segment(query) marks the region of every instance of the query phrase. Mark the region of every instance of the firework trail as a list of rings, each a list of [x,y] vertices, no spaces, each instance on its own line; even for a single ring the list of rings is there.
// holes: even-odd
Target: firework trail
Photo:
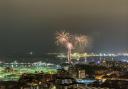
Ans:
[[[79,48],[80,50],[80,48],[84,49],[85,47],[86,46],[87,46],[88,41],[88,37],[84,35],[80,35],[74,36],[76,35],[69,35],[71,34],[64,31],[61,32],[57,32],[56,35],[56,41],[57,45],[61,45],[65,47],[67,50],[67,52],[68,62],[71,63],[71,54],[73,49],[75,49]]]

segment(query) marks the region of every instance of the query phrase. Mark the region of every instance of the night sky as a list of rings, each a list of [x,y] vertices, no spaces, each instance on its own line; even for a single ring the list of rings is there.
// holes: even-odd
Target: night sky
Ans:
[[[54,52],[54,51],[58,52],[59,47],[56,46],[54,41],[55,41],[54,37],[56,32],[62,30],[77,34],[84,34],[89,36],[92,40],[89,47],[88,47],[86,51],[91,52],[124,52],[128,51],[128,0],[4,0],[0,1],[0,55],[22,54],[24,54],[30,51],[34,51],[36,55],[37,54],[40,54],[50,52]]]

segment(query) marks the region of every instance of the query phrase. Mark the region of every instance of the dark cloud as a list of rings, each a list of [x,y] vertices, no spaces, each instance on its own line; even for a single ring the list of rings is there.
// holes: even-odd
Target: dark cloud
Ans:
[[[8,54],[24,52],[24,49],[33,50],[39,53],[52,52],[56,51],[56,47],[53,40],[54,40],[54,35],[56,31],[62,30],[66,30],[73,33],[84,34],[89,35],[93,40],[93,42],[90,51],[101,52],[115,52],[126,51],[128,46],[127,36],[128,30],[128,1],[126,0],[72,0],[8,0],[0,1],[0,34],[0,53],[3,54]]]

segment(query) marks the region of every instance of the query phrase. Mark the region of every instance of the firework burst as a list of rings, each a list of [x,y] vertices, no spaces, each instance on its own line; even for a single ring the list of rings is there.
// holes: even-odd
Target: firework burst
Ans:
[[[67,49],[72,50],[74,48],[72,43],[71,42],[67,42],[66,45]]]
[[[67,41],[68,43],[71,36],[70,34],[64,31],[62,32],[57,32],[56,34],[56,38],[57,42],[56,40],[57,45],[61,44],[62,45],[66,45]]]
[[[81,35],[73,37],[75,38],[75,45],[79,45],[81,47],[82,46],[86,46],[88,42],[88,37],[84,35]]]
[[[75,35],[69,35],[71,34],[64,31],[61,32],[57,32],[56,35],[56,41],[57,45],[61,45],[65,47],[67,50],[67,52],[68,62],[71,63],[71,56],[72,50],[78,47],[82,47],[83,50],[84,48],[87,44],[88,43],[88,39],[87,36],[83,35],[73,36]]]

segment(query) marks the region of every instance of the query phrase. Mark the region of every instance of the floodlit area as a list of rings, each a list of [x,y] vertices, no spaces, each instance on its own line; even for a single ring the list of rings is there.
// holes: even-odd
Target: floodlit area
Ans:
[[[3,81],[10,81],[8,80],[12,81],[10,80],[18,81],[18,80],[22,74],[27,73],[35,74],[36,73],[42,73],[49,74],[53,74],[57,73],[57,70],[55,68],[45,67],[18,67],[12,68],[8,67],[4,68],[6,67],[0,67],[0,80]]]

